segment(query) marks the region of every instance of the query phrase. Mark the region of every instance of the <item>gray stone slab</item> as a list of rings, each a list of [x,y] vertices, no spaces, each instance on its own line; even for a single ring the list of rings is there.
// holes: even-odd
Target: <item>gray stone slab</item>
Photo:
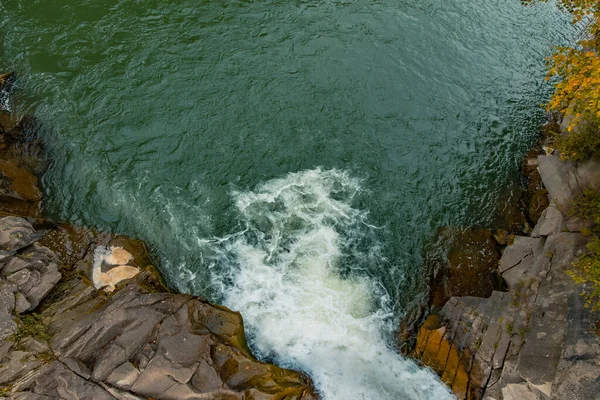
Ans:
[[[510,384],[503,388],[502,387],[502,392],[503,400],[545,400],[540,396],[525,383],[519,384]]]
[[[140,375],[140,371],[136,368],[129,362],[125,362],[118,367],[114,369],[110,375],[107,379],[108,383],[116,387],[120,388],[124,390],[131,390],[134,384]]]
[[[0,219],[0,249],[9,252],[16,251],[28,246],[43,236],[37,233],[29,222],[22,218],[18,217],[5,217]]]
[[[546,237],[549,235],[560,232],[561,227],[563,223],[563,215],[556,207],[550,206],[543,211],[541,216],[533,231],[531,235],[533,237]]]
[[[538,168],[544,184],[552,200],[563,212],[568,210],[571,206],[573,197],[580,194],[582,190],[577,181],[577,176],[573,162],[564,162],[556,155],[542,155],[538,157]]]
[[[512,244],[505,248],[499,263],[499,270],[501,274],[508,270],[523,262],[533,263],[534,257],[542,251],[544,244],[544,239],[519,236],[516,236]],[[530,260],[524,260],[528,258]]]
[[[74,373],[58,361],[54,361],[36,370],[35,373],[26,375],[13,385],[13,392],[25,392],[52,397],[52,398],[71,399],[113,400],[116,398],[100,386],[92,382],[88,381]]]

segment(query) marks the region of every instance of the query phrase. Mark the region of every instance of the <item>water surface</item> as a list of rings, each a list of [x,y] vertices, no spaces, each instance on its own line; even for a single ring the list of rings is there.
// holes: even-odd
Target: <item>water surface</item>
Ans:
[[[16,106],[35,112],[42,122],[53,164],[44,178],[48,213],[69,221],[144,238],[154,247],[169,283],[181,291],[205,295],[243,312],[254,349],[260,357],[309,372],[325,399],[429,399],[449,396],[436,378],[389,350],[389,336],[406,305],[423,295],[422,244],[441,226],[495,224],[498,208],[517,179],[517,162],[532,141],[549,88],[543,83],[544,60],[553,45],[569,40],[568,20],[551,5],[523,9],[518,0],[240,1],[84,1],[0,0],[0,67],[20,70],[23,101]]]

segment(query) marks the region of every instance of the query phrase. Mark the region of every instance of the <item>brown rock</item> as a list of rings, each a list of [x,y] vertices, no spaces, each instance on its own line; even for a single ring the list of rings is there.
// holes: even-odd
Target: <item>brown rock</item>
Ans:
[[[139,283],[152,278],[147,271],[111,296],[109,301],[99,305],[96,300],[84,297],[76,312],[65,312],[58,308],[49,309],[41,315],[49,322],[49,329],[53,336],[50,342],[53,351],[58,357],[77,360],[89,368],[92,379],[110,384],[118,390],[129,391],[139,396],[158,398],[183,398],[198,395],[240,399],[249,390],[255,391],[256,395],[308,399],[313,398],[312,390],[304,377],[298,373],[260,362],[253,357],[246,344],[241,316],[221,306],[217,306],[185,295],[174,295],[166,293],[150,293]],[[80,296],[70,293],[67,298]],[[73,303],[67,306],[73,310]]]
[[[10,252],[15,252],[30,245],[41,237],[34,229],[31,224],[22,218],[16,217],[7,217],[3,218],[0,218],[0,250],[4,250]]]
[[[505,246],[508,244],[508,240],[509,232],[505,229],[499,229],[493,231],[493,237],[500,246]]]
[[[44,365],[32,374],[26,375],[13,385],[11,399],[62,398],[103,400],[113,400],[116,398],[99,385],[89,381],[76,374],[63,364],[57,361]]]
[[[472,359],[471,354],[467,348],[462,354],[456,374],[454,380],[452,384],[452,391],[457,395],[459,399],[467,399],[467,395],[469,391],[469,372],[471,368],[471,363]]]
[[[452,344],[449,352],[446,364],[444,371],[441,376],[442,381],[447,385],[451,387],[454,381],[460,365],[461,353],[459,352],[454,344]]]
[[[42,147],[40,143],[35,137],[35,120],[27,118],[22,119],[0,110],[0,212],[15,215],[37,217],[41,216],[41,208],[42,192],[39,185],[38,175],[42,170],[43,166],[42,159]]]
[[[488,297],[498,285],[495,275],[500,255],[497,249],[497,245],[490,229],[476,228],[471,228],[463,230],[445,228],[440,234],[441,247],[448,249],[445,255],[433,260],[434,279],[432,280],[430,300],[431,304],[438,307],[442,307],[451,296],[469,296]]]
[[[467,397],[468,393],[478,389],[471,386],[470,381],[470,374],[472,366],[472,353],[467,349],[459,349],[452,340],[452,334],[440,319],[439,315],[430,315],[425,322],[419,331],[418,336],[415,354],[417,358],[421,359],[422,363],[433,369],[460,399],[478,398],[476,397]]]
[[[7,89],[5,86],[9,84],[10,82],[14,77],[14,72],[7,72],[9,73],[4,73],[0,74],[0,89]]]
[[[529,218],[535,223],[537,223],[542,213],[549,205],[548,191],[545,189],[537,189],[531,196],[528,202],[528,207],[527,209]]]
[[[436,329],[440,326],[440,319],[438,315],[433,314],[428,316],[418,333],[417,337],[417,341],[415,351],[416,356],[420,358],[423,354],[425,350],[428,341],[429,335],[432,330]]]
[[[85,228],[73,226],[66,224],[61,224],[48,231],[40,241],[40,244],[48,248],[55,253],[59,260],[66,270],[72,270],[71,268],[76,262],[84,257],[93,240],[94,236],[92,232]]]
[[[15,197],[25,201],[40,201],[42,196],[37,176],[29,169],[24,165],[15,157],[4,157],[0,161],[0,172],[3,183],[2,195]]]

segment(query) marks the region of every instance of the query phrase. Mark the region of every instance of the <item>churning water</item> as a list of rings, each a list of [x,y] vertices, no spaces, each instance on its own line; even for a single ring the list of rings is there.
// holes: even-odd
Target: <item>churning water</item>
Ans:
[[[552,4],[524,9],[518,0],[239,1],[67,0],[58,3],[41,0],[0,0],[0,69],[19,70],[22,99],[13,108],[34,112],[46,128],[43,132],[53,164],[44,178],[48,213],[70,221],[140,237],[152,245],[170,284],[182,291],[203,294],[243,313],[253,349],[261,358],[310,373],[324,399],[442,399],[451,397],[436,377],[395,353],[390,337],[406,306],[424,295],[421,254],[424,243],[439,226],[493,224],[517,179],[517,162],[532,140],[549,87],[543,83],[544,59],[555,45],[570,40],[569,18],[560,14]]]
[[[311,375],[326,399],[448,399],[453,398],[429,370],[420,369],[411,361],[404,359],[388,346],[384,335],[389,329],[391,306],[382,284],[361,271],[361,265],[380,258],[378,243],[373,243],[362,252],[359,244],[373,235],[365,212],[352,208],[352,199],[360,189],[358,181],[341,172],[316,169],[288,175],[284,178],[269,181],[251,192],[238,192],[234,194],[236,208],[243,222],[243,230],[225,238],[203,243],[215,247],[216,257],[209,263],[214,269],[213,284],[221,289],[226,304],[241,311],[251,325],[255,348],[262,357],[272,357],[290,367],[300,367]],[[352,258],[351,271],[343,271],[343,257]]]

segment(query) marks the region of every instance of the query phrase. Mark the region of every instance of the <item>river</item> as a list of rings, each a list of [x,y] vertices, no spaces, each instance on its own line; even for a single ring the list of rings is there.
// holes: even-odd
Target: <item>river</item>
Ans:
[[[399,356],[392,348],[392,333],[407,306],[424,295],[423,246],[439,226],[494,225],[501,205],[518,180],[517,163],[534,139],[550,87],[544,81],[544,61],[554,45],[568,42],[573,34],[567,17],[550,4],[526,9],[518,0],[238,1],[166,1],[104,0],[86,1],[0,0],[0,68],[18,70],[21,97],[15,108],[37,115],[53,163],[43,179],[49,216],[141,238],[151,244],[169,284],[181,291],[203,295],[242,312],[253,350],[259,358],[310,373],[324,399],[443,399],[451,396],[432,373]]]

